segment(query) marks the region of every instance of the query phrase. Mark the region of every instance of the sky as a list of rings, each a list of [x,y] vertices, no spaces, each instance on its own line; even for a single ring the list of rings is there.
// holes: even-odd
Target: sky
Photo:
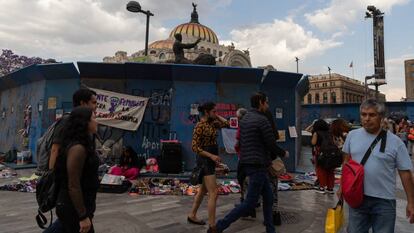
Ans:
[[[364,19],[367,5],[374,5],[384,13],[386,79],[388,84],[380,87],[380,91],[386,94],[388,101],[398,101],[405,96],[404,60],[414,59],[414,32],[412,25],[414,21],[414,0],[252,0],[138,0],[143,9],[151,11],[154,15],[150,20],[150,42],[167,38],[170,32],[175,26],[189,21],[193,2],[198,4],[199,21],[215,31],[221,44],[228,44],[232,42],[241,50],[249,49],[253,67],[271,65],[280,71],[296,72],[295,56],[299,58],[299,72],[312,75],[328,73],[328,65],[332,70],[330,71],[363,81],[365,76],[374,74],[373,60],[372,19]],[[101,61],[106,56],[113,56],[116,51],[126,51],[129,55],[145,47],[145,15],[131,13],[126,10],[127,1],[121,0],[0,0],[0,49],[11,49],[18,55],[37,56],[47,59],[52,58],[64,62],[89,61]],[[353,62],[353,69],[348,66]]]

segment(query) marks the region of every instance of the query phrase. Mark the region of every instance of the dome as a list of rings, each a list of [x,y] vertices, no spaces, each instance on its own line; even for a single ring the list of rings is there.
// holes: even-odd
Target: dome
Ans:
[[[185,23],[177,26],[172,30],[169,36],[170,39],[173,39],[175,34],[187,35],[189,37],[201,38],[203,40],[211,43],[218,44],[219,44],[218,38],[214,31],[207,27],[199,23],[198,18],[198,13],[196,9],[197,5],[193,3],[193,11],[191,15],[191,19],[189,23]]]
[[[166,39],[168,40],[162,40],[156,41],[152,43],[149,45],[149,49],[172,49],[173,47],[173,45],[174,41],[170,39]]]
[[[174,35],[178,33],[189,36],[190,37],[200,38],[205,41],[216,44],[220,43],[219,42],[217,36],[214,32],[214,31],[207,27],[199,23],[195,23],[189,22],[191,23],[186,23],[179,25],[172,30],[169,37],[174,39]]]

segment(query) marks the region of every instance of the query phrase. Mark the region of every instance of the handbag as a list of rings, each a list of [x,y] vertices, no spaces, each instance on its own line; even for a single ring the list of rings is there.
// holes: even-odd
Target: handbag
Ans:
[[[192,171],[189,181],[190,184],[196,186],[194,185],[198,185],[200,183],[200,179],[202,168],[200,166],[196,166]]]
[[[271,165],[268,170],[269,170],[270,175],[274,177],[278,177],[278,176],[283,174],[286,173],[286,169],[283,161],[279,158],[273,160]]]
[[[333,208],[328,209],[326,216],[325,227],[325,233],[335,233],[339,232],[339,231],[343,225],[344,221],[343,201],[339,200],[336,206]]]
[[[375,147],[379,140],[381,140],[381,144],[380,151],[383,152],[385,151],[386,140],[386,136],[387,132],[382,130],[372,143],[365,154],[360,164],[352,159],[345,163],[342,169],[342,177],[341,181],[342,195],[343,197],[350,207],[354,208],[358,208],[362,204],[363,200],[364,192],[364,165],[368,159],[374,147]]]

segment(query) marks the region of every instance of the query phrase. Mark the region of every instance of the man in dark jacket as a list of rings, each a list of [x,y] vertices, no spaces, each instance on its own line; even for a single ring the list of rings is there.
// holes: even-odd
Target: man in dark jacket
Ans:
[[[272,212],[273,196],[268,171],[272,161],[278,156],[284,156],[286,152],[276,145],[276,136],[273,131],[269,121],[264,113],[269,109],[268,97],[263,93],[259,92],[253,94],[251,98],[251,108],[239,123],[240,127],[240,164],[243,171],[249,179],[249,184],[246,200],[236,207],[222,219],[218,221],[215,228],[210,228],[207,232],[221,232],[230,226],[234,221],[247,214],[255,208],[260,196],[263,196],[263,207],[264,221],[267,233],[275,233],[275,228],[272,219]]]

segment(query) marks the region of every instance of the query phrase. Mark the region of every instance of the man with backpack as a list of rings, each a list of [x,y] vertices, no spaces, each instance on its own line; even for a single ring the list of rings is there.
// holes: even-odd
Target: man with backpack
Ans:
[[[43,173],[54,168],[56,160],[57,159],[61,142],[62,131],[66,122],[68,118],[68,115],[63,115],[63,117],[55,122],[46,132],[39,141],[38,146],[38,167],[37,169],[39,173]],[[88,107],[96,111],[97,105],[96,93],[90,89],[82,88],[75,92],[72,97],[73,103],[73,108],[80,106]],[[61,232],[62,226],[58,219],[51,225],[51,226],[44,231],[44,233],[56,233]]]
[[[382,131],[381,124],[385,114],[385,108],[383,104],[369,98],[360,105],[360,113],[362,128],[351,131],[348,135],[343,147],[343,152],[345,152],[341,186],[337,193],[340,198],[343,196],[350,206],[349,210],[348,233],[366,233],[371,227],[373,232],[394,233],[396,215],[396,171],[398,171],[400,177],[407,197],[406,215],[410,223],[414,223],[414,185],[413,176],[411,171],[413,167],[406,148],[400,138],[388,131]],[[361,185],[354,185],[359,182],[356,180],[361,180]]]

